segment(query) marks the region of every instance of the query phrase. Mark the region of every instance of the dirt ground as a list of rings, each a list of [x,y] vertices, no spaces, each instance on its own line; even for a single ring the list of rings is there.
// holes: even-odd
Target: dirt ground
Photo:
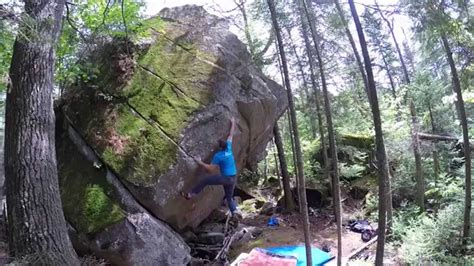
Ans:
[[[256,247],[265,248],[279,246],[303,244],[304,242],[302,219],[300,214],[280,215],[273,215],[279,219],[279,226],[273,227],[268,227],[267,222],[270,217],[262,215],[247,217],[241,222],[245,224],[261,228],[263,231],[259,237],[245,245],[238,248],[232,251],[231,255],[236,256],[243,252],[248,252]],[[317,248],[329,247],[331,254],[337,255],[337,234],[335,224],[331,217],[320,216],[310,216],[310,229],[312,237],[312,244]],[[359,233],[355,233],[343,228],[342,252],[344,257],[348,255],[356,249],[364,244]]]
[[[279,221],[279,226],[272,227],[266,226],[270,216],[264,215],[250,214],[244,215],[243,224],[257,227],[262,229],[262,234],[255,239],[241,246],[237,247],[230,252],[230,257],[233,259],[243,252],[249,253],[253,248],[266,248],[280,246],[304,244],[304,238],[302,218],[301,214],[297,213],[291,214],[275,214]],[[323,247],[329,248],[329,252],[335,257],[337,254],[337,234],[334,215],[333,217],[331,210],[327,209],[309,217],[312,241],[312,245],[323,250]],[[353,232],[345,228],[344,221],[348,220],[343,218],[342,253],[344,258],[366,243],[362,241],[360,233]],[[360,210],[361,203],[351,199],[343,203],[344,214],[349,215]],[[374,265],[370,260],[375,258],[375,253],[376,241],[364,253],[365,256],[371,258],[366,262],[363,261],[349,262],[348,265]],[[392,262],[389,257],[386,261],[388,265],[398,265],[400,264]],[[325,265],[336,265],[336,259],[334,259]],[[372,223],[373,228],[376,229],[377,225]]]

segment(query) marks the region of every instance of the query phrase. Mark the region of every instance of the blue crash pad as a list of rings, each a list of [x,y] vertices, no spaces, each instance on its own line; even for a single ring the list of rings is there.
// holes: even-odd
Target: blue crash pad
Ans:
[[[274,254],[284,256],[292,256],[297,258],[297,266],[306,266],[306,251],[305,246],[284,246],[282,247],[277,247],[267,248],[266,250]],[[332,256],[328,253],[312,246],[312,262],[313,266],[317,266],[322,265],[330,260],[331,260]]]

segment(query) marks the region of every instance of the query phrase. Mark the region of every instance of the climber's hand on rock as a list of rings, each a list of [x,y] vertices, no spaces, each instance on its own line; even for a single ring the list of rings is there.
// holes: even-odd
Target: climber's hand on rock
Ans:
[[[191,157],[193,158],[195,162],[201,165],[202,163],[202,161],[200,157],[195,156]]]

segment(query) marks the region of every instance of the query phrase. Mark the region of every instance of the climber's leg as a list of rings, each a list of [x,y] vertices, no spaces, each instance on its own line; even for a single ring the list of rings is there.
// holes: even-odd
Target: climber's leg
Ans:
[[[236,204],[234,199],[233,196],[235,185],[235,176],[233,177],[225,177],[228,178],[226,184],[223,185],[225,193],[225,197],[230,211],[233,215],[236,210]]]
[[[190,199],[191,198],[195,196],[200,193],[207,186],[223,185],[226,181],[224,176],[219,175],[211,175],[209,176],[202,177],[201,180],[188,194]]]

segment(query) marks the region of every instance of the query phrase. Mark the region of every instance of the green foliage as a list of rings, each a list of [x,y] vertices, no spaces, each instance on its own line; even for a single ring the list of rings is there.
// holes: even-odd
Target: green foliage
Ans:
[[[454,261],[463,262],[474,262],[473,257],[464,257],[459,253],[461,249],[460,245],[463,211],[463,204],[459,203],[453,203],[442,209],[434,216],[423,214],[417,217],[411,219],[401,218],[399,214],[394,222],[394,235],[399,235],[402,243],[401,250],[403,260],[407,263],[413,264],[426,263],[446,263]]]
[[[0,20],[0,91],[5,91],[7,86],[8,78],[8,73],[10,66],[13,50],[14,37],[13,26],[6,21]]]
[[[341,163],[340,165],[339,163],[340,171],[340,175],[346,179],[350,180],[355,179],[359,177],[361,177],[362,173],[366,170],[366,167],[364,165],[356,164],[350,165],[346,163]]]
[[[68,8],[67,19],[65,19],[57,48],[56,77],[56,82],[62,91],[66,85],[73,82],[77,79],[88,80],[91,67],[85,68],[89,70],[87,73],[79,60],[92,51],[97,46],[113,38],[122,38],[126,36],[130,38],[139,35],[143,35],[148,28],[144,27],[144,19],[142,13],[144,6],[144,0],[123,1],[123,10],[122,8],[121,1],[111,0],[104,1],[100,0],[91,0],[83,1],[76,0],[69,1]]]

